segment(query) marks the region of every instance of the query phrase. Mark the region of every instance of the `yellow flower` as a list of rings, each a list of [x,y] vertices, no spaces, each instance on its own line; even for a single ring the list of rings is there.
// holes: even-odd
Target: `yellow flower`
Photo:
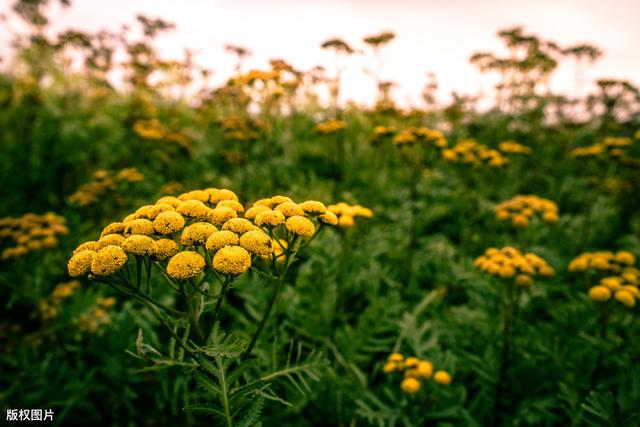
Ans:
[[[101,238],[102,237],[109,234],[123,234],[125,229],[125,224],[121,222],[115,222],[106,226],[103,230],[101,234]]]
[[[179,213],[175,211],[166,211],[158,214],[154,220],[153,225],[156,232],[160,234],[171,234],[180,230],[184,227],[185,223],[184,217]]]
[[[278,205],[275,210],[282,212],[284,216],[288,218],[294,216],[304,216],[305,214],[304,210],[297,204],[292,202],[285,202]]]
[[[245,218],[250,220],[254,220],[259,213],[266,211],[270,211],[270,208],[266,206],[261,205],[257,205],[250,208],[245,212]]]
[[[186,200],[176,207],[176,211],[182,215],[186,217],[191,218],[202,220],[206,219],[211,209],[207,207],[204,203],[198,200]]]
[[[286,202],[294,202],[290,197],[279,195],[275,195],[269,199],[271,203],[272,208]]]
[[[296,215],[288,218],[285,224],[288,231],[294,234],[305,237],[311,237],[315,232],[315,227],[312,221],[305,217]]]
[[[208,218],[210,222],[216,225],[221,226],[226,222],[238,216],[237,212],[233,209],[229,207],[221,206],[222,207],[217,207],[210,211]]]
[[[181,235],[181,245],[200,245],[205,244],[210,235],[217,231],[218,231],[216,227],[210,223],[202,222],[197,222],[193,224],[185,227]]]
[[[238,213],[240,213],[244,212],[244,208],[242,204],[239,201],[235,200],[222,200],[216,204],[216,207],[226,207],[230,208],[234,210]]]
[[[317,218],[321,223],[334,226],[338,224],[338,218],[335,213],[328,211],[324,213],[319,215],[318,216]]]
[[[222,230],[228,230],[233,232],[239,235],[242,235],[250,231],[258,229],[257,227],[251,223],[248,219],[242,218],[232,218],[223,224]]]
[[[611,297],[612,293],[608,287],[597,285],[589,289],[588,294],[590,300],[598,302],[604,302],[608,301]]]
[[[622,282],[620,278],[616,276],[612,276],[610,277],[606,277],[601,279],[600,281],[600,285],[604,286],[611,290],[615,290],[621,288],[622,286]]]
[[[559,218],[558,213],[559,212],[555,211],[549,210],[550,211],[545,211],[543,214],[543,220],[546,222],[557,222]]]
[[[165,196],[158,199],[155,204],[167,204],[175,208],[180,205],[182,201],[176,197],[170,196]]]
[[[105,234],[107,235],[102,235],[98,241],[100,248],[111,245],[120,246],[121,246],[123,241],[125,240],[124,236],[123,236],[119,234]]]
[[[351,215],[344,214],[339,217],[338,221],[338,225],[343,228],[349,228],[353,226],[355,222],[353,216]]]
[[[151,235],[155,232],[153,224],[150,220],[146,219],[135,219],[125,223],[125,235]]]
[[[388,361],[391,362],[399,363],[404,361],[404,357],[402,354],[398,353],[393,353],[388,356]]]
[[[238,235],[228,230],[223,230],[212,233],[209,237],[206,242],[206,249],[210,251],[217,251],[221,249],[226,246],[237,245],[239,240]]]
[[[233,200],[237,201],[238,197],[233,191],[226,189],[220,189],[211,188],[204,190],[209,196],[209,202],[213,204],[217,204],[223,201],[228,200]]]
[[[635,264],[636,259],[634,254],[630,252],[626,251],[620,251],[615,254],[615,259],[618,263],[627,265],[631,265]]]
[[[519,214],[517,214],[512,217],[512,222],[514,226],[519,227],[525,227],[529,224],[529,220],[525,215]]]
[[[260,226],[275,227],[284,223],[285,221],[285,216],[279,211],[271,210],[261,212],[256,216],[254,221],[256,225]]]
[[[420,389],[421,384],[420,383],[418,379],[411,377],[404,379],[401,384],[401,388],[404,392],[409,394],[413,394],[417,393]]]
[[[154,253],[154,240],[148,236],[140,235],[133,235],[126,238],[122,244],[122,248],[128,253],[135,255],[142,256],[150,255]]]
[[[202,202],[208,202],[209,200],[210,195],[204,190],[194,190],[178,195],[178,199],[183,201],[194,200]]]
[[[87,241],[78,246],[73,252],[74,255],[82,251],[87,250],[96,251],[96,252],[101,249],[101,248],[100,244],[96,241]]]
[[[90,250],[81,250],[73,255],[68,262],[68,272],[71,277],[75,277],[87,274],[91,268],[91,264],[95,255],[96,255],[96,251]]]
[[[499,272],[499,276],[503,278],[510,278],[514,276],[515,274],[515,270],[512,266],[508,265],[505,265],[501,267]]]
[[[155,240],[154,245],[153,254],[154,258],[160,260],[164,260],[168,258],[173,256],[179,252],[179,248],[177,243],[173,240],[165,238]]]
[[[634,307],[636,302],[633,293],[626,289],[621,289],[616,291],[614,296],[616,300],[623,304],[629,308],[633,308]]]
[[[445,371],[441,370],[435,372],[434,377],[434,381],[439,384],[443,385],[447,385],[451,383],[451,378],[450,374]]]
[[[183,280],[196,277],[203,271],[206,263],[204,258],[196,252],[190,251],[184,251],[176,254],[170,259],[167,265],[167,274],[171,277],[175,279]]]
[[[272,240],[269,236],[260,230],[253,230],[242,235],[239,240],[240,246],[241,246],[252,254],[262,256],[267,256],[273,252]]]
[[[392,362],[386,362],[383,367],[383,371],[384,373],[388,373],[392,372],[396,370],[396,364]]]
[[[431,362],[427,361],[419,361],[416,369],[420,377],[425,378],[430,378],[433,373],[433,366]]]
[[[530,275],[522,274],[518,274],[515,279],[515,284],[519,286],[526,287],[533,285],[534,281],[532,277]]]
[[[118,246],[107,246],[97,252],[93,258],[91,265],[91,272],[98,276],[106,276],[114,273],[121,269],[128,261],[128,256],[122,248]]]
[[[244,273],[251,265],[251,256],[245,249],[239,246],[225,246],[216,253],[213,260],[214,267],[219,273],[238,275]]]
[[[418,366],[419,360],[418,358],[414,357],[408,357],[405,362],[405,366],[408,368],[414,368]]]
[[[327,208],[322,202],[310,200],[300,203],[299,206],[306,214],[311,215],[319,215],[323,214],[327,212]]]

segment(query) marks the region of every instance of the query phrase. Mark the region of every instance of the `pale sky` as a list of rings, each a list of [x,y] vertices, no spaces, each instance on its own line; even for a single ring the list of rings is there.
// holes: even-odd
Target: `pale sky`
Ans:
[[[223,48],[229,42],[249,48],[254,54],[246,61],[246,69],[266,67],[270,58],[284,58],[299,69],[307,70],[318,64],[331,67],[333,56],[319,47],[321,43],[330,37],[341,37],[355,47],[362,47],[362,37],[385,30],[395,31],[397,38],[386,48],[384,77],[399,83],[394,95],[401,103],[417,103],[428,71],[435,72],[439,83],[439,98],[446,99],[451,90],[470,93],[489,88],[491,84],[467,61],[474,52],[499,50],[501,45],[496,36],[497,30],[523,24],[525,30],[558,42],[563,46],[585,42],[594,43],[605,51],[605,55],[586,74],[586,80],[602,77],[624,78],[640,84],[640,0],[307,0],[72,0],[73,7],[63,10],[55,9],[52,17],[56,30],[69,27],[87,30],[102,28],[117,29],[123,24],[133,25],[137,13],[163,18],[175,23],[178,28],[159,37],[156,45],[165,57],[180,57],[185,48],[195,50],[197,62],[213,70],[215,84],[227,80],[233,69],[234,60]],[[353,58],[344,80],[343,98],[364,102],[371,101],[374,91],[373,81],[363,73],[364,58]],[[552,83],[554,88],[570,92],[574,90],[572,65],[559,69]],[[0,45],[5,52],[10,34],[0,30]],[[0,13],[8,11],[14,0],[0,0]]]

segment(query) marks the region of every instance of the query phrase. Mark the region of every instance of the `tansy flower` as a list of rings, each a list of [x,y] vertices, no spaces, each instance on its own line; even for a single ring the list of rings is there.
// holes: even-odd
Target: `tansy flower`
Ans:
[[[82,251],[87,250],[96,251],[96,252],[101,249],[101,248],[100,244],[96,241],[87,241],[78,246],[73,252],[74,255]]]
[[[102,237],[109,234],[123,234],[125,229],[125,224],[121,222],[115,222],[106,226],[103,230],[101,234],[101,238]]]
[[[108,234],[101,236],[99,240],[98,241],[100,248],[111,245],[120,246],[125,239],[123,235],[117,234]]]
[[[191,218],[202,220],[206,219],[209,213],[210,209],[203,202],[196,200],[186,200],[176,207],[176,211],[182,215],[186,217]]]
[[[626,251],[620,251],[615,254],[615,259],[618,263],[627,265],[631,265],[635,264],[636,259],[634,254],[630,252]]]
[[[299,206],[306,214],[311,215],[319,215],[324,214],[327,210],[326,206],[322,202],[310,200],[300,203]]]
[[[244,273],[251,265],[251,257],[245,249],[239,246],[225,246],[216,253],[213,260],[215,270],[223,274],[238,275]]]
[[[229,200],[233,200],[237,201],[238,197],[233,191],[226,189],[209,189],[205,190],[209,195],[209,203],[216,204],[222,201]]]
[[[327,211],[326,212],[317,216],[317,218],[321,223],[333,226],[338,224],[338,217],[333,212]]]
[[[155,259],[160,260],[164,260],[168,258],[173,256],[179,252],[179,248],[177,243],[173,240],[164,238],[154,241],[153,255]]]
[[[419,376],[423,378],[430,378],[433,373],[433,366],[431,362],[427,361],[419,361],[416,369]]]
[[[338,221],[338,225],[343,228],[349,228],[353,226],[355,222],[353,216],[344,214],[339,217]]]
[[[209,237],[206,242],[206,249],[209,251],[217,251],[226,246],[234,245],[238,244],[239,239],[238,235],[228,230],[223,230],[212,233]]]
[[[266,206],[261,205],[257,205],[250,208],[245,212],[245,218],[250,220],[254,220],[257,215],[262,212],[266,211],[270,211],[270,208]]]
[[[279,211],[271,210],[261,212],[255,217],[254,222],[257,226],[276,227],[284,223],[285,221],[285,216]]]
[[[633,308],[635,305],[635,298],[633,294],[633,293],[626,289],[620,289],[615,292],[614,297],[615,299],[629,308]]]
[[[176,197],[170,196],[165,196],[158,199],[155,204],[166,204],[170,205],[175,208],[180,205],[182,201]]]
[[[518,274],[515,279],[515,284],[519,286],[527,287],[533,285],[534,281],[532,277],[528,275],[524,274]]]
[[[140,235],[133,235],[128,237],[124,240],[122,244],[122,248],[128,253],[135,255],[142,256],[150,255],[154,253],[154,240],[148,236]]]
[[[409,394],[413,394],[417,393],[420,389],[420,383],[418,379],[412,377],[408,377],[403,380],[400,387],[401,387],[402,391]]]
[[[204,203],[209,201],[209,194],[204,190],[194,190],[179,195],[177,198],[183,201],[196,200]]]
[[[122,248],[118,246],[107,246],[96,253],[92,260],[91,267],[91,272],[98,276],[106,276],[114,273],[121,269],[128,261],[128,256]]]
[[[167,274],[174,279],[184,280],[198,276],[204,269],[206,263],[204,258],[196,252],[190,251],[184,251],[176,254],[170,259],[167,265]]]
[[[146,219],[135,219],[125,223],[125,235],[151,235],[155,232],[153,224],[150,220]]]
[[[179,213],[175,211],[166,211],[158,214],[153,222],[153,226],[156,232],[160,234],[171,234],[176,232],[182,229],[185,224],[185,220],[183,216]]]
[[[292,216],[287,219],[285,224],[288,231],[296,235],[304,237],[311,237],[315,232],[315,228],[313,223],[308,218],[301,216]]]
[[[284,216],[288,218],[294,216],[304,216],[305,214],[304,210],[297,204],[292,202],[285,202],[278,205],[275,210],[282,212]]]
[[[276,195],[270,198],[271,206],[272,208],[286,202],[292,202],[294,201],[290,198],[286,196],[278,195]]]
[[[234,210],[238,213],[240,213],[244,212],[244,208],[242,204],[239,201],[235,200],[223,200],[219,202],[218,202],[216,206],[217,207],[226,207],[230,208]]]
[[[237,212],[233,209],[229,207],[221,206],[222,207],[217,207],[210,211],[208,216],[208,220],[215,225],[222,226],[225,222],[238,216]]]
[[[247,219],[243,218],[233,218],[224,223],[222,230],[228,230],[233,232],[239,235],[243,235],[243,234],[258,228]]]
[[[606,302],[611,298],[612,294],[611,290],[604,286],[598,285],[589,289],[588,294],[590,300],[597,302]]]
[[[260,230],[253,230],[242,235],[239,240],[240,246],[241,246],[252,254],[262,256],[267,256],[273,252],[272,240],[269,236]]]
[[[81,250],[73,255],[68,262],[68,272],[71,277],[75,277],[83,275],[88,274],[91,268],[91,264],[95,255],[96,255],[96,251],[90,250]]]
[[[217,231],[218,231],[216,227],[210,223],[202,222],[198,222],[188,226],[183,229],[180,240],[182,245],[186,245],[190,246],[192,245],[205,244],[210,235]]]
[[[435,372],[434,377],[434,381],[439,384],[443,385],[447,385],[451,383],[451,378],[450,374],[445,371],[441,370]]]

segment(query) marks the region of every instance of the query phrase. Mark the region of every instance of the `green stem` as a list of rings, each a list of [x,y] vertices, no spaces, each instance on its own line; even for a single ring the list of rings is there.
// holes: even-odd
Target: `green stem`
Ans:
[[[192,304],[191,297],[187,292],[183,280],[180,283],[181,292],[185,300],[190,321],[195,332],[197,336],[200,341],[204,341],[204,336],[194,309]]]
[[[219,377],[221,393],[221,400],[225,416],[226,423],[227,427],[232,427],[233,424],[229,406],[228,391],[226,381],[226,377],[224,367],[220,356],[215,356],[217,366],[218,364],[219,373]]]
[[[516,291],[515,285],[511,283],[505,283],[506,289],[503,299],[502,322],[502,332],[501,353],[498,376],[496,386],[494,404],[493,418],[495,426],[499,426],[501,422],[502,408],[502,396],[506,381],[506,377],[508,370],[509,360],[511,348],[511,325],[513,321]]]
[[[228,288],[228,287],[232,280],[226,277],[222,287],[220,295],[218,297],[212,316],[211,325],[208,333],[205,342],[209,340],[213,332],[219,311],[221,306],[224,299],[225,294]]]

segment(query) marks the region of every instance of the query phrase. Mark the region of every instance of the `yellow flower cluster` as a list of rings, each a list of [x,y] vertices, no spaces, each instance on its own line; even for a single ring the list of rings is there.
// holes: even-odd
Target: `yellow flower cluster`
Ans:
[[[324,134],[331,134],[339,132],[346,128],[346,124],[344,121],[333,119],[328,120],[317,124],[314,129],[317,133]]]
[[[528,287],[534,284],[534,280],[536,276],[550,277],[555,274],[554,269],[548,265],[544,259],[533,253],[524,253],[512,247],[506,247],[501,249],[493,248],[488,248],[484,253],[474,261],[474,265],[484,271],[494,276],[505,279],[512,279],[517,286]]]
[[[508,140],[506,141],[500,142],[498,148],[501,152],[509,154],[529,154],[533,151],[530,147],[520,144],[512,140]]]
[[[640,270],[633,267],[625,267],[620,276],[610,276],[601,279],[599,284],[590,288],[588,292],[589,298],[595,302],[607,302],[613,298],[627,307],[632,308],[636,305],[636,300],[640,299]]]
[[[577,158],[598,157],[609,155],[615,158],[622,158],[626,156],[626,154],[623,148],[633,145],[633,141],[631,138],[623,137],[605,137],[601,142],[588,146],[575,148],[571,150],[570,155]]]
[[[340,203],[334,204],[327,206],[328,212],[321,216],[321,220],[325,221],[332,225],[338,224],[341,228],[351,228],[355,223],[355,217],[372,218],[374,213],[371,209],[358,205],[350,205],[341,201]]]
[[[414,394],[418,392],[421,388],[421,381],[425,381],[431,379],[436,383],[442,385],[447,385],[451,383],[452,379],[450,374],[443,370],[434,371],[433,364],[427,360],[422,360],[415,357],[411,357],[405,358],[401,353],[392,353],[388,357],[386,362],[383,367],[383,372],[388,374],[395,372],[403,372],[404,378],[400,386],[405,393]]]
[[[74,277],[90,274],[103,277],[116,273],[126,265],[130,256],[147,257],[166,262],[166,274],[174,279],[185,280],[199,276],[207,267],[207,261],[211,254],[211,267],[216,271],[225,275],[238,275],[243,273],[252,265],[253,257],[277,261],[284,256],[289,242],[297,238],[311,238],[317,231],[315,223],[333,225],[338,224],[338,218],[322,202],[310,200],[297,204],[290,197],[278,196],[259,200],[246,210],[234,192],[227,189],[208,188],[186,192],[176,197],[164,196],[157,200],[155,204],[142,206],[119,222],[111,223],[104,228],[98,240],[85,242],[77,247],[68,263],[69,274]],[[373,215],[370,211],[361,207],[349,207],[351,215]]]
[[[636,263],[636,258],[634,254],[628,251],[620,251],[616,252],[608,251],[600,251],[596,252],[586,252],[579,255],[572,260],[567,268],[572,272],[586,271],[590,269],[594,269],[603,272],[608,272],[619,273],[623,271],[625,267],[632,266]]]
[[[250,118],[232,115],[224,117],[219,120],[220,127],[223,133],[223,139],[227,141],[236,141],[240,142],[245,141],[253,141],[257,139],[259,134],[258,132],[260,128],[259,123]]]
[[[381,142],[386,138],[393,136],[396,132],[396,128],[392,126],[387,127],[385,126],[379,125],[375,126],[372,132],[371,141],[372,144],[377,144]]]
[[[553,201],[533,195],[518,195],[513,198],[505,201],[499,204],[495,207],[495,211],[496,217],[500,220],[511,220],[512,224],[517,227],[527,227],[536,213],[540,214],[543,221],[551,223],[557,222],[559,218],[558,207]]]
[[[98,298],[96,301],[96,305],[87,312],[82,314],[77,318],[76,322],[80,331],[91,333],[96,333],[100,328],[109,324],[111,320],[107,310],[115,305],[117,301],[114,297],[109,297],[105,298]]]
[[[80,282],[76,280],[73,280],[68,282],[58,284],[49,296],[39,304],[39,309],[42,319],[47,320],[57,317],[59,313],[62,302],[73,295],[76,289],[80,286]]]
[[[191,138],[184,132],[169,130],[160,123],[157,118],[152,118],[145,120],[137,120],[133,127],[134,132],[142,139],[174,143],[188,150],[191,149]]]
[[[442,150],[442,157],[446,160],[453,163],[458,163],[474,165],[481,165],[485,164],[491,167],[500,167],[508,163],[508,159],[498,150],[492,149],[483,144],[479,144],[476,140],[471,139],[459,141],[453,148]]]
[[[41,215],[29,213],[17,218],[11,217],[0,218],[0,245],[5,248],[0,253],[0,259],[4,261],[25,255],[30,252],[39,250],[52,248],[58,245],[58,240],[57,235],[63,235],[68,233],[68,229],[65,223],[65,218],[52,212]]]
[[[79,206],[86,206],[95,203],[108,194],[116,191],[121,183],[126,182],[132,183],[144,180],[144,175],[134,168],[126,168],[119,171],[112,171],[100,170],[93,172],[92,181],[83,185],[69,197],[70,202]]]
[[[430,144],[438,148],[445,148],[447,144],[446,138],[442,132],[437,130],[432,130],[425,127],[409,127],[399,132],[393,137],[392,142],[397,146],[409,146],[418,143],[425,143]]]

